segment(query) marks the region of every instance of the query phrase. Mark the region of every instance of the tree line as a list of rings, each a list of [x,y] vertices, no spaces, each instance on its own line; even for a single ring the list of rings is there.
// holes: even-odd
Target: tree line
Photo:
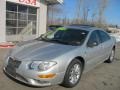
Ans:
[[[70,18],[67,16],[67,12],[65,10],[65,5],[67,4],[63,3],[62,5],[54,5],[48,6],[48,25],[54,25],[58,24],[62,25],[77,24],[89,24],[94,25],[100,27],[107,27],[107,25],[105,17],[105,12],[107,8],[109,5],[109,0],[74,0],[75,2],[75,6],[74,4],[75,8],[74,13],[74,17]],[[97,4],[95,5],[92,4]],[[95,3],[92,3],[93,2]],[[96,7],[93,7],[94,6]]]

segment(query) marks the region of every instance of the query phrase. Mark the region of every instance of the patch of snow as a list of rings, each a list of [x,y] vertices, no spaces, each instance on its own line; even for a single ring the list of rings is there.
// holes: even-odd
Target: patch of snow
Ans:
[[[109,34],[114,37],[115,37],[117,42],[120,42],[120,34],[116,33],[117,34]]]

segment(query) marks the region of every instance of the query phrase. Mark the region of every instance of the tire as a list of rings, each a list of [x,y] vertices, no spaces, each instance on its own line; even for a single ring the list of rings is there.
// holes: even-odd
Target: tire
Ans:
[[[62,85],[63,86],[69,88],[75,87],[79,82],[81,78],[82,72],[83,71],[82,68],[82,64],[80,60],[76,59],[74,59],[69,65],[68,67],[65,75],[64,78]],[[78,68],[77,69],[77,67],[78,67]],[[75,70],[75,68],[76,68],[76,69]]]
[[[115,53],[115,49],[113,48],[110,54],[109,58],[106,62],[108,63],[112,63],[114,61]]]

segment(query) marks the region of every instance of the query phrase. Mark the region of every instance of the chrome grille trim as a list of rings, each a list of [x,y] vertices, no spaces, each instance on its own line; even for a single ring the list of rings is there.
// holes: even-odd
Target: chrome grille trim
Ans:
[[[11,57],[9,57],[8,64],[8,66],[11,66],[15,68],[19,68],[19,67],[21,63],[21,61],[19,61],[15,59],[14,59]]]

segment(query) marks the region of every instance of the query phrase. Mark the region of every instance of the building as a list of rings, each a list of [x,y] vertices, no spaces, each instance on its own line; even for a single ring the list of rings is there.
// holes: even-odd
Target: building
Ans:
[[[51,5],[61,3],[64,1],[60,0],[0,0],[0,42],[13,41],[27,40],[35,38],[46,32],[47,15],[47,5]]]

